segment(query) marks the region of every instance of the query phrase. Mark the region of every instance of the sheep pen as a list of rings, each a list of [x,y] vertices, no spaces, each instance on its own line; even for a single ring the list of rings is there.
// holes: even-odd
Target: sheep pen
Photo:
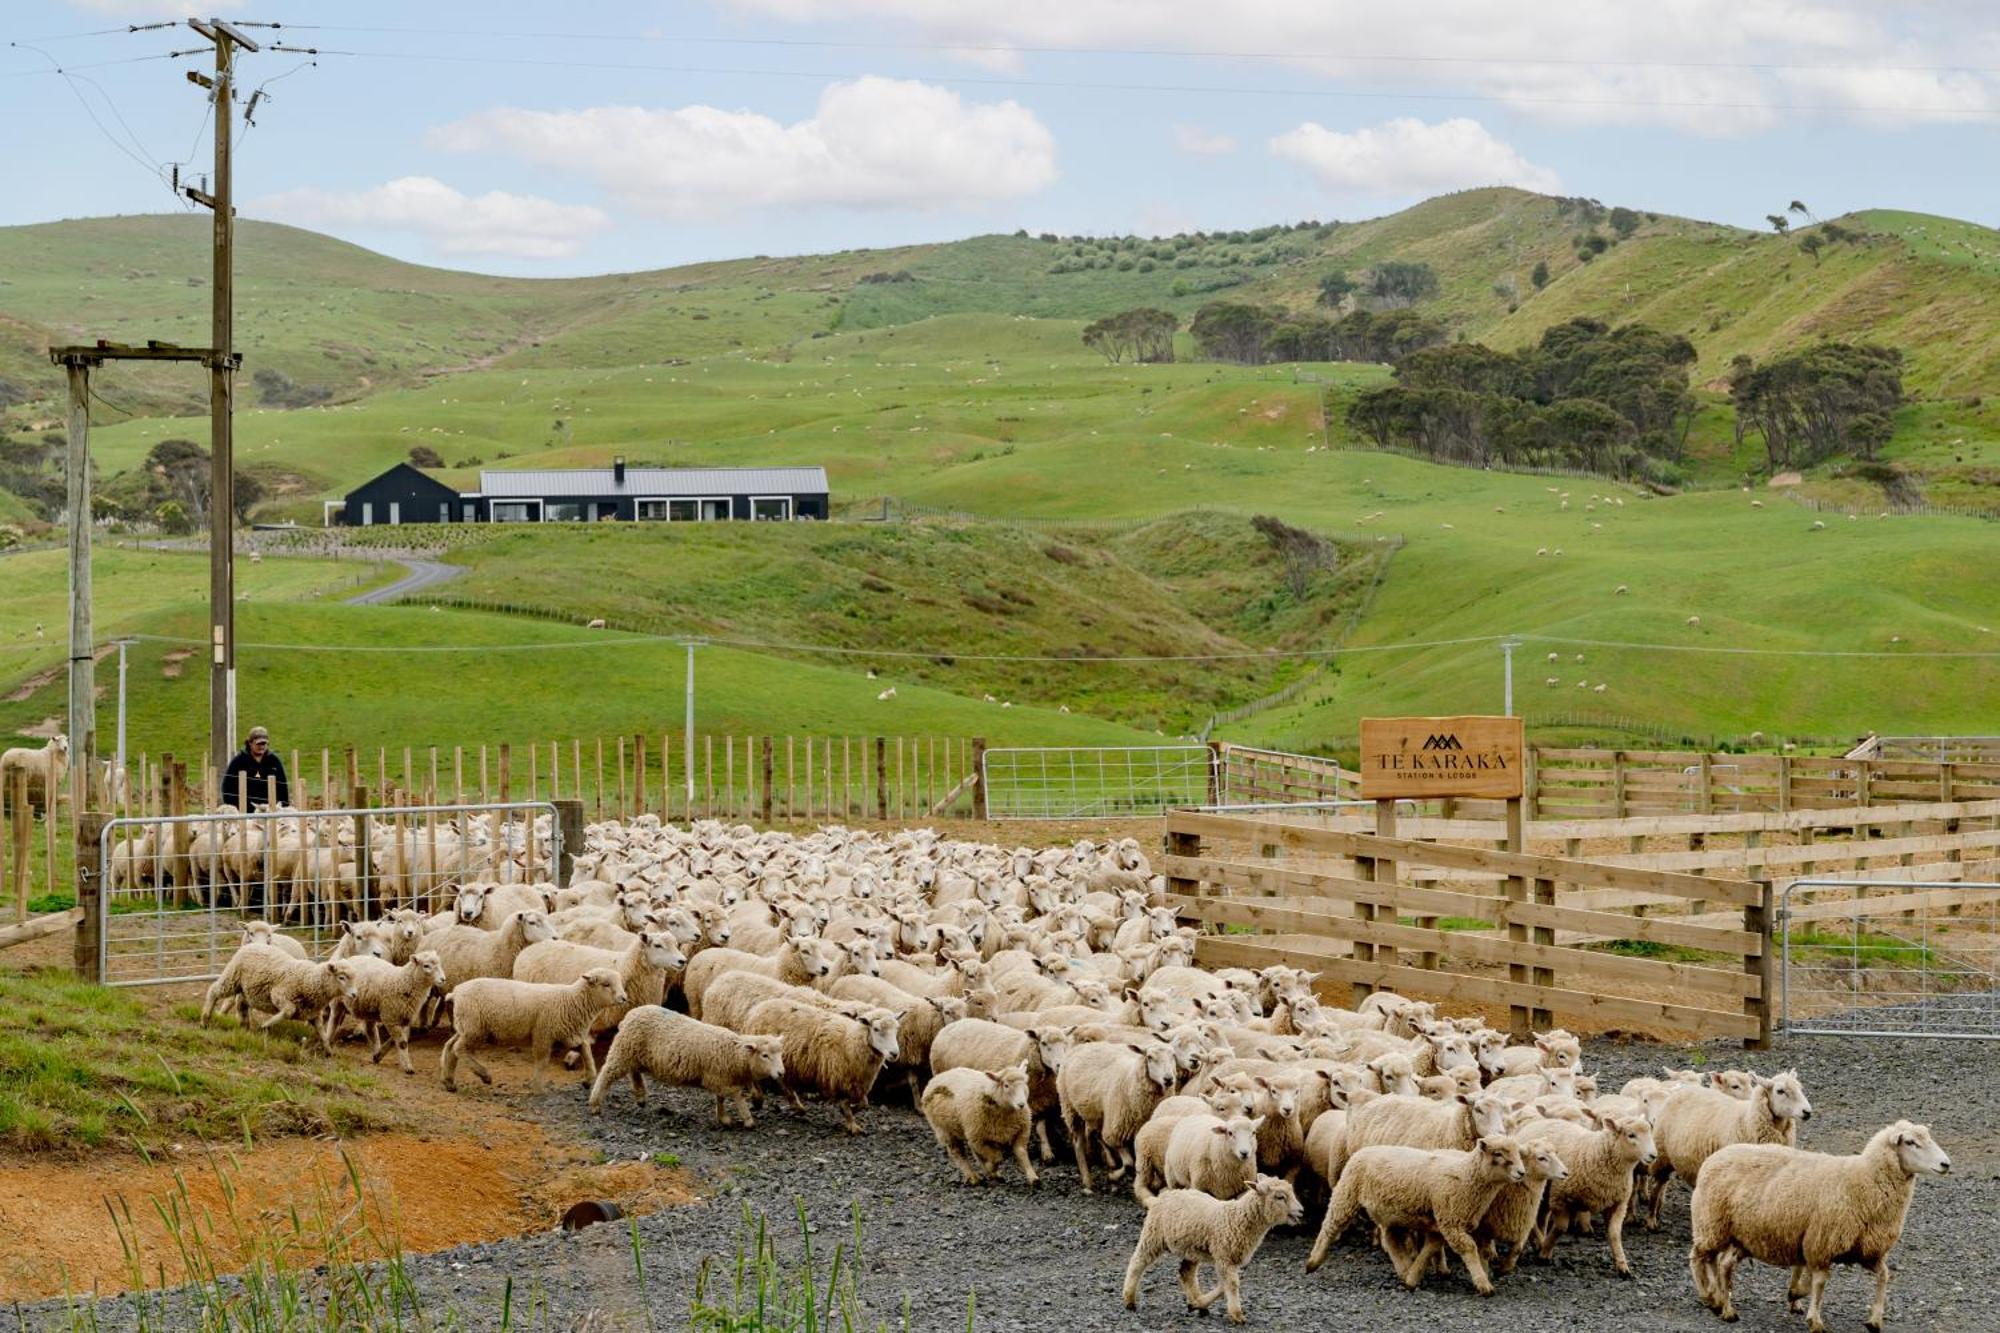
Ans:
[[[620,1159],[670,1152],[718,1186],[712,1196],[667,1218],[639,1218],[635,1227],[651,1241],[646,1288],[607,1297],[572,1256],[619,1238],[545,1235],[483,1245],[473,1265],[463,1249],[407,1259],[420,1288],[467,1309],[496,1298],[502,1271],[535,1272],[554,1310],[576,1319],[616,1298],[674,1327],[708,1237],[725,1246],[745,1205],[778,1217],[798,1203],[815,1220],[837,1221],[858,1207],[868,1246],[870,1307],[894,1323],[908,1300],[911,1327],[964,1327],[967,1289],[976,1295],[979,1328],[1194,1327],[1167,1265],[1144,1280],[1139,1314],[1121,1311],[1121,1280],[1144,1216],[1124,1186],[1085,1195],[1062,1133],[1033,1190],[1015,1172],[969,1192],[898,1078],[876,1081],[865,1135],[849,1138],[842,1106],[813,1099],[802,1112],[772,1106],[751,1130],[718,1124],[716,1094],[695,1081],[657,1086],[643,1106],[620,1092],[593,1117],[578,1084],[558,1079],[555,1092],[526,1093],[515,1062],[499,1085],[552,1129]],[[1109,950],[1088,948],[1092,910],[1118,918],[1117,894],[1093,903],[1077,848],[1029,849],[1030,870],[1016,874],[1012,851],[899,834],[789,834],[637,824],[592,826],[596,846],[683,848],[651,875],[638,854],[595,860],[585,878],[647,885],[671,903],[717,905],[732,918],[763,893],[811,899],[781,920],[780,936],[846,937],[858,916],[890,921],[896,955],[959,997],[982,988],[960,965],[976,953],[995,989],[1027,967],[1038,984],[1011,988],[1039,1002],[1030,1012],[1100,1008],[1103,1023],[1063,1022],[1080,1045],[1128,1041],[1130,1026],[1176,1052],[1176,1092],[1223,1065],[1203,1062],[1210,1046],[1228,1046],[1228,1058],[1308,1071],[1348,1063],[1326,1052],[1286,1051],[1313,1038],[1240,1027],[1205,1012],[1196,995],[1208,988],[1175,968],[1122,960],[1133,971],[1091,1005],[1068,974],[1093,971]],[[1577,1062],[1609,1095],[1668,1064],[1774,1073],[1795,1066],[1819,1113],[1800,1136],[1802,1148],[1856,1152],[1881,1125],[1902,1118],[1928,1122],[1959,1168],[1952,1179],[1919,1195],[1898,1248],[1887,1322],[1901,1327],[1998,1328],[1962,1277],[2000,1200],[1992,1125],[2000,1116],[2000,1059],[1973,1048],[1948,1076],[1923,1046],[1840,1038],[1765,1055],[1597,1039],[1584,1032]],[[1343,1317],[1370,1328],[1448,1330],[1508,1320],[1534,1328],[1622,1326],[1641,1320],[1668,1330],[1714,1327],[1688,1279],[1686,1205],[1671,1210],[1660,1234],[1626,1234],[1633,1280],[1616,1280],[1605,1262],[1602,1215],[1594,1232],[1495,1276],[1491,1301],[1479,1301],[1456,1263],[1413,1297],[1353,1232],[1327,1269],[1307,1280],[1303,1262],[1327,1203],[1309,1168],[1297,1178],[1305,1216],[1273,1230],[1240,1278],[1254,1326],[1312,1326]],[[1736,1301],[1745,1328],[1786,1328],[1785,1271],[1742,1266]],[[852,957],[829,975],[806,978],[793,1004],[882,1006],[876,985],[840,987]],[[869,900],[836,895],[828,888],[866,857],[886,868]],[[1033,879],[1077,886],[1075,914],[1032,910]],[[1154,976],[1179,1001],[1162,1016],[1120,1012]],[[1832,1288],[1844,1308],[1866,1298],[1867,1276],[1837,1269]],[[1045,946],[1070,958],[1060,994],[1034,962]],[[925,863],[936,868],[915,899],[898,899]],[[738,900],[722,907],[718,885],[742,879]],[[737,840],[760,856],[748,865],[732,861]],[[1380,1046],[1386,1024],[1358,1044]],[[907,921],[920,898],[925,921]]]

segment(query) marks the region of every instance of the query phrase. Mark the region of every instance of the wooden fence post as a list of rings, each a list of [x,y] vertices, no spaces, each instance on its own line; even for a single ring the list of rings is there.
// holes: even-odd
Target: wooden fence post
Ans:
[[[584,831],[583,802],[576,798],[565,798],[554,801],[560,848],[560,858],[558,866],[558,884],[566,887],[572,882],[576,855],[584,844]]]
[[[1505,810],[1506,850],[1512,853],[1525,851],[1523,798],[1507,799]],[[1532,1008],[1524,1004],[1510,1005],[1510,1034],[1518,1042],[1529,1041],[1533,1028]],[[1510,903],[1526,903],[1529,896],[1528,880],[1514,874],[1504,881],[1503,893]],[[1532,984],[1532,971],[1526,964],[1510,963],[1508,969],[1510,981],[1517,984]],[[1511,921],[1506,926],[1507,939],[1516,943],[1528,943],[1530,932],[1527,926]]]
[[[1759,979],[1759,994],[1743,999],[1744,1012],[1757,1022],[1757,1036],[1744,1039],[1743,1045],[1746,1050],[1764,1051],[1770,1048],[1772,1025],[1773,991],[1776,966],[1774,935],[1775,911],[1775,887],[1773,879],[1764,878],[1757,881],[1761,887],[1761,898],[1757,904],[1743,907],[1744,930],[1758,935],[1761,941],[1760,954],[1745,959],[1744,970]]]
[[[768,734],[762,737],[761,752],[761,806],[762,822],[768,827],[773,821],[774,738]]]
[[[1612,768],[1611,772],[1613,816],[1621,819],[1627,815],[1626,775],[1625,770],[1625,751],[1615,749],[1612,753]]]
[[[1527,818],[1532,819],[1538,817],[1539,784],[1539,764],[1536,751],[1530,746],[1524,758],[1524,798]]]
[[[17,769],[13,774],[8,794],[11,853],[18,919],[25,920],[30,890],[30,851],[32,843],[26,771]]]
[[[1792,807],[1792,763],[1790,754],[1780,754],[1779,759],[1778,786],[1778,806],[1780,813],[1789,813]]]
[[[75,929],[73,962],[76,975],[83,980],[100,983],[103,979],[100,963],[101,935],[100,898],[102,891],[103,869],[101,839],[106,820],[102,814],[91,811],[78,812],[75,823],[76,906],[80,913]]]
[[[1364,929],[1352,944],[1351,955],[1356,964],[1371,965],[1376,961],[1376,948],[1366,937],[1368,933]],[[1381,864],[1375,856],[1355,856],[1355,878],[1365,882],[1376,882]],[[1352,1005],[1357,1009],[1376,988],[1371,982],[1358,980],[1352,983]],[[1376,920],[1376,907],[1368,902],[1356,900],[1352,909],[1354,917],[1360,922],[1371,923]],[[1378,802],[1378,813],[1385,805],[1393,809],[1393,802]]]
[[[983,821],[988,818],[988,798],[984,762],[988,743],[986,737],[974,737],[971,742],[972,794],[972,818]],[[1196,838],[1197,850],[1200,842]]]
[[[357,919],[368,920],[376,917],[370,818],[367,812],[370,801],[369,789],[357,784],[352,790],[351,808],[357,812],[351,817],[353,822],[356,876],[359,892],[359,901],[356,907]],[[339,907],[336,903],[334,915],[338,919]]]
[[[877,815],[879,820],[886,821],[888,817],[888,796],[886,766],[886,756],[887,750],[886,737],[878,736],[875,740],[875,763]]]

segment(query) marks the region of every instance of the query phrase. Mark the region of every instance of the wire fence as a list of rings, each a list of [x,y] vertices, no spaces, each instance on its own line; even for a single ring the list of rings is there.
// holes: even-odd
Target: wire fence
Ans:
[[[1778,911],[1782,1030],[1789,1035],[1855,1035],[2000,1040],[2000,882],[1924,881],[1884,883],[1866,879],[1813,878],[1797,880],[1785,889]]]

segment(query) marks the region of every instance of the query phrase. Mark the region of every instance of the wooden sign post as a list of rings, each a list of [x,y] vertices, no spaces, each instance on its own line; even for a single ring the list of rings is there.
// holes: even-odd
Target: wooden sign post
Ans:
[[[1361,796],[1377,802],[1376,834],[1388,839],[1397,836],[1397,801],[1435,799],[1449,804],[1464,797],[1505,800],[1508,851],[1523,851],[1524,727],[1519,717],[1471,716],[1364,718],[1361,723]],[[1509,1023],[1516,1038],[1524,1038],[1535,1022],[1548,1022],[1545,1013],[1513,1005]],[[1544,972],[1510,964],[1510,980],[1525,984],[1552,984]],[[1376,860],[1367,868],[1363,878],[1392,881],[1396,874],[1395,863]],[[1509,879],[1505,891],[1510,900],[1527,901],[1527,883]],[[1508,938],[1528,942],[1529,928],[1508,922]],[[1418,966],[1435,969],[1439,955],[1427,950],[1418,957]],[[1436,929],[1437,917],[1417,917],[1418,927]],[[1357,904],[1357,914],[1372,917],[1374,909]],[[1365,959],[1357,946],[1357,960],[1374,961],[1372,948]]]

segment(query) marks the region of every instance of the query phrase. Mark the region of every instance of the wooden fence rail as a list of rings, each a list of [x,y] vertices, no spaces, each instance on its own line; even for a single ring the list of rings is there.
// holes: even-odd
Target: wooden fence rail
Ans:
[[[1219,966],[1293,965],[1317,972],[1322,985],[1351,985],[1357,998],[1379,987],[1438,1001],[1505,1007],[1517,1034],[1562,1014],[1606,1024],[1667,1028],[1704,1037],[1737,1037],[1756,1047],[1768,1041],[1773,888],[1766,882],[1525,852],[1467,847],[1228,815],[1176,812],[1165,819],[1168,853],[1162,864],[1172,901],[1184,919],[1208,929],[1197,945],[1197,960]],[[1649,895],[1726,906],[1714,921],[1635,916],[1562,904],[1562,890]],[[1714,963],[1625,956],[1560,942],[1557,932],[1596,933],[1712,954]],[[1451,875],[1478,875],[1483,882],[1453,881]]]

